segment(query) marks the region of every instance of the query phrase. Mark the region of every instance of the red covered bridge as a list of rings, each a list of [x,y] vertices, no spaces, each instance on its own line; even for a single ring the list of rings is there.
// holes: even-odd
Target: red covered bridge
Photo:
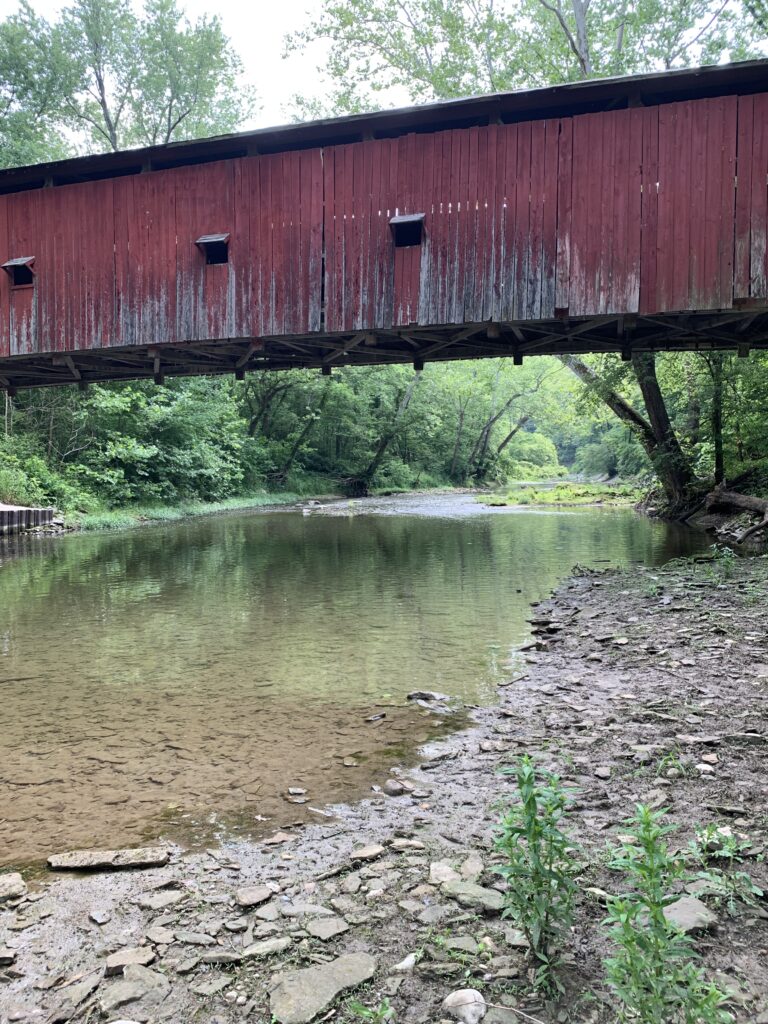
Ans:
[[[654,75],[593,81],[324,121],[0,172],[0,386],[7,388],[185,374],[332,366],[512,355],[518,363],[526,354],[726,348],[745,354],[768,343],[768,61]]]

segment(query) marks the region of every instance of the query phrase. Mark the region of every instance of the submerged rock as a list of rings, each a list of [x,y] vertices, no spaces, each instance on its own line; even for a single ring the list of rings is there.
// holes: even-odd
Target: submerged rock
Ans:
[[[280,1024],[306,1024],[327,1007],[344,990],[361,984],[372,977],[376,969],[376,962],[370,955],[363,953],[354,953],[339,957],[329,963],[317,965],[301,970],[286,972],[277,976],[270,995],[270,1007],[272,1015]]]

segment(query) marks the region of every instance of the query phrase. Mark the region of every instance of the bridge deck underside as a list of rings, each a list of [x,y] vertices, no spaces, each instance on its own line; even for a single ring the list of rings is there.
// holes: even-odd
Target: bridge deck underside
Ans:
[[[645,316],[606,316],[591,318],[487,324],[448,325],[332,334],[316,333],[303,335],[137,346],[13,357],[0,360],[0,387],[10,390],[66,384],[153,378],[160,383],[165,377],[232,373],[239,377],[252,371],[312,368],[328,371],[335,367],[354,365],[412,364],[417,367],[430,362],[511,356],[517,363],[530,356],[599,353],[616,353],[628,360],[633,352],[695,351],[728,350],[745,357],[752,350],[768,350],[768,307],[717,312],[664,314]]]

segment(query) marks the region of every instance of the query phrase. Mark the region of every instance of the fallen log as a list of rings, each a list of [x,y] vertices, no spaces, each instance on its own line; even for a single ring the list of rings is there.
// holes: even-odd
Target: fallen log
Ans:
[[[768,500],[734,491],[729,491],[721,488],[717,488],[708,494],[705,502],[707,511],[747,511],[760,514],[762,519],[745,530],[737,539],[737,543],[742,544],[752,536],[768,526]]]

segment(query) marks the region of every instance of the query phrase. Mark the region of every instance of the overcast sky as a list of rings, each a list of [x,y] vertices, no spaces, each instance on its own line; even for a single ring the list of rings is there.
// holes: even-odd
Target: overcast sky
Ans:
[[[220,15],[225,31],[242,58],[247,80],[256,87],[262,109],[252,123],[242,126],[247,128],[268,126],[283,123],[290,119],[288,108],[292,96],[299,92],[311,97],[318,89],[316,68],[323,58],[323,44],[317,44],[308,56],[294,55],[286,60],[282,59],[284,35],[305,26],[321,10],[322,0],[210,0],[179,0],[192,21],[206,13]],[[53,19],[64,5],[63,0],[31,0],[33,8],[46,18]]]

